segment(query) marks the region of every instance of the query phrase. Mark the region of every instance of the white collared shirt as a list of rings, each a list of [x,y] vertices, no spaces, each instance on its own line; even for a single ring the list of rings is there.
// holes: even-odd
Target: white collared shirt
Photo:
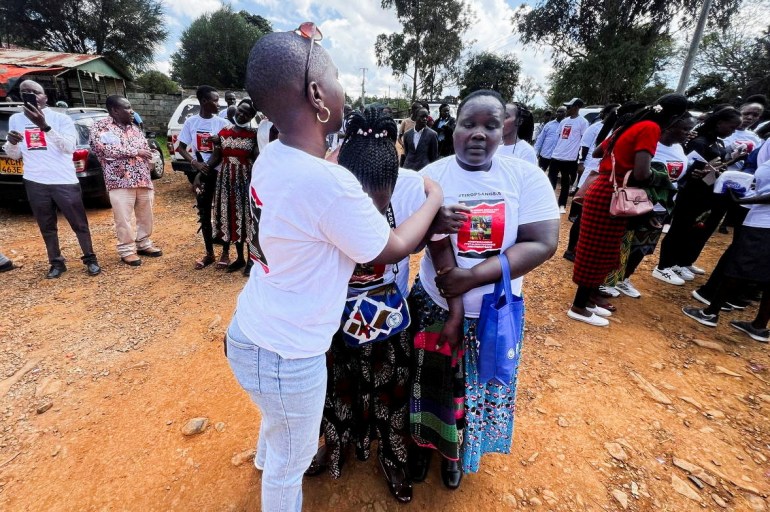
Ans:
[[[414,140],[413,138],[415,149],[418,145],[423,131],[424,131],[425,127],[422,127],[424,128],[418,131],[415,127],[414,136]]]

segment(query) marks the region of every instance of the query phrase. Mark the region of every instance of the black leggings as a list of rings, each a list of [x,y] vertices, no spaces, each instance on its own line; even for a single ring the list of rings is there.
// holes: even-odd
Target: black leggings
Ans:
[[[205,248],[207,254],[214,254],[213,243],[212,212],[212,207],[216,185],[216,174],[212,171],[206,176],[202,177],[202,183],[203,189],[201,193],[196,195],[196,207],[198,210],[198,214],[200,226],[200,231],[203,237]]]
[[[569,192],[572,182],[577,178],[577,161],[567,161],[552,159],[550,162],[549,179],[553,188],[556,189],[557,176],[561,173],[561,186],[558,201],[558,206],[566,206]]]

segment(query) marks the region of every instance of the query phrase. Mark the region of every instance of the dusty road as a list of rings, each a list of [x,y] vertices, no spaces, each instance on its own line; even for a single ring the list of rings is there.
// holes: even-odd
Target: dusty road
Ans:
[[[235,466],[232,457],[254,447],[260,414],[236,384],[222,355],[221,338],[245,278],[210,268],[195,272],[191,266],[202,250],[186,179],[169,171],[157,185],[155,240],[166,254],[135,269],[121,264],[115,254],[111,211],[90,208],[89,217],[104,274],[90,279],[79,264],[76,240],[67,226],[60,229],[70,270],[60,280],[43,280],[47,268],[43,244],[30,213],[0,208],[0,248],[24,267],[0,276],[3,312],[0,316],[0,511],[153,510],[258,511],[260,475],[249,462]],[[554,510],[765,510],[770,484],[770,400],[768,347],[744,338],[726,324],[729,319],[752,317],[753,311],[725,314],[718,330],[701,327],[679,313],[693,287],[659,286],[649,274],[653,260],[644,262],[635,281],[644,297],[616,299],[619,309],[610,328],[601,330],[569,321],[564,314],[573,292],[570,264],[558,256],[525,279],[528,330],[521,368],[515,441],[511,456],[487,456],[479,473],[467,477],[456,494],[442,488],[436,463],[427,482],[417,485],[411,510],[486,511],[521,509]],[[367,511],[404,510],[391,498],[373,461],[348,463],[339,482],[324,476],[305,481],[305,510]],[[710,270],[729,238],[718,234],[699,263]],[[205,432],[186,438],[180,430],[193,417],[209,418]]]

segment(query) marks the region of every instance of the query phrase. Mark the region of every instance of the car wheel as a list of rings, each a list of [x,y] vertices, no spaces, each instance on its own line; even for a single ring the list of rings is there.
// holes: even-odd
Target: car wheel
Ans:
[[[156,155],[153,159],[153,168],[151,172],[151,176],[154,181],[163,177],[165,169],[164,165],[165,165],[163,156],[161,152],[156,150]]]

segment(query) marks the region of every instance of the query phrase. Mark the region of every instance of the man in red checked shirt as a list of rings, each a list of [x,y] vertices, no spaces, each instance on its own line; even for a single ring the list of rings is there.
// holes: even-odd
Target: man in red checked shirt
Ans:
[[[162,251],[154,246],[150,238],[153,230],[153,210],[154,192],[151,177],[151,165],[152,155],[144,135],[138,127],[133,124],[133,111],[130,103],[124,96],[112,95],[105,102],[110,116],[93,124],[90,133],[90,146],[103,167],[106,186],[109,192],[118,241],[117,249],[123,263],[132,266],[142,265],[139,255],[158,257],[162,255]],[[132,220],[135,215],[136,221],[136,232],[132,227]]]

